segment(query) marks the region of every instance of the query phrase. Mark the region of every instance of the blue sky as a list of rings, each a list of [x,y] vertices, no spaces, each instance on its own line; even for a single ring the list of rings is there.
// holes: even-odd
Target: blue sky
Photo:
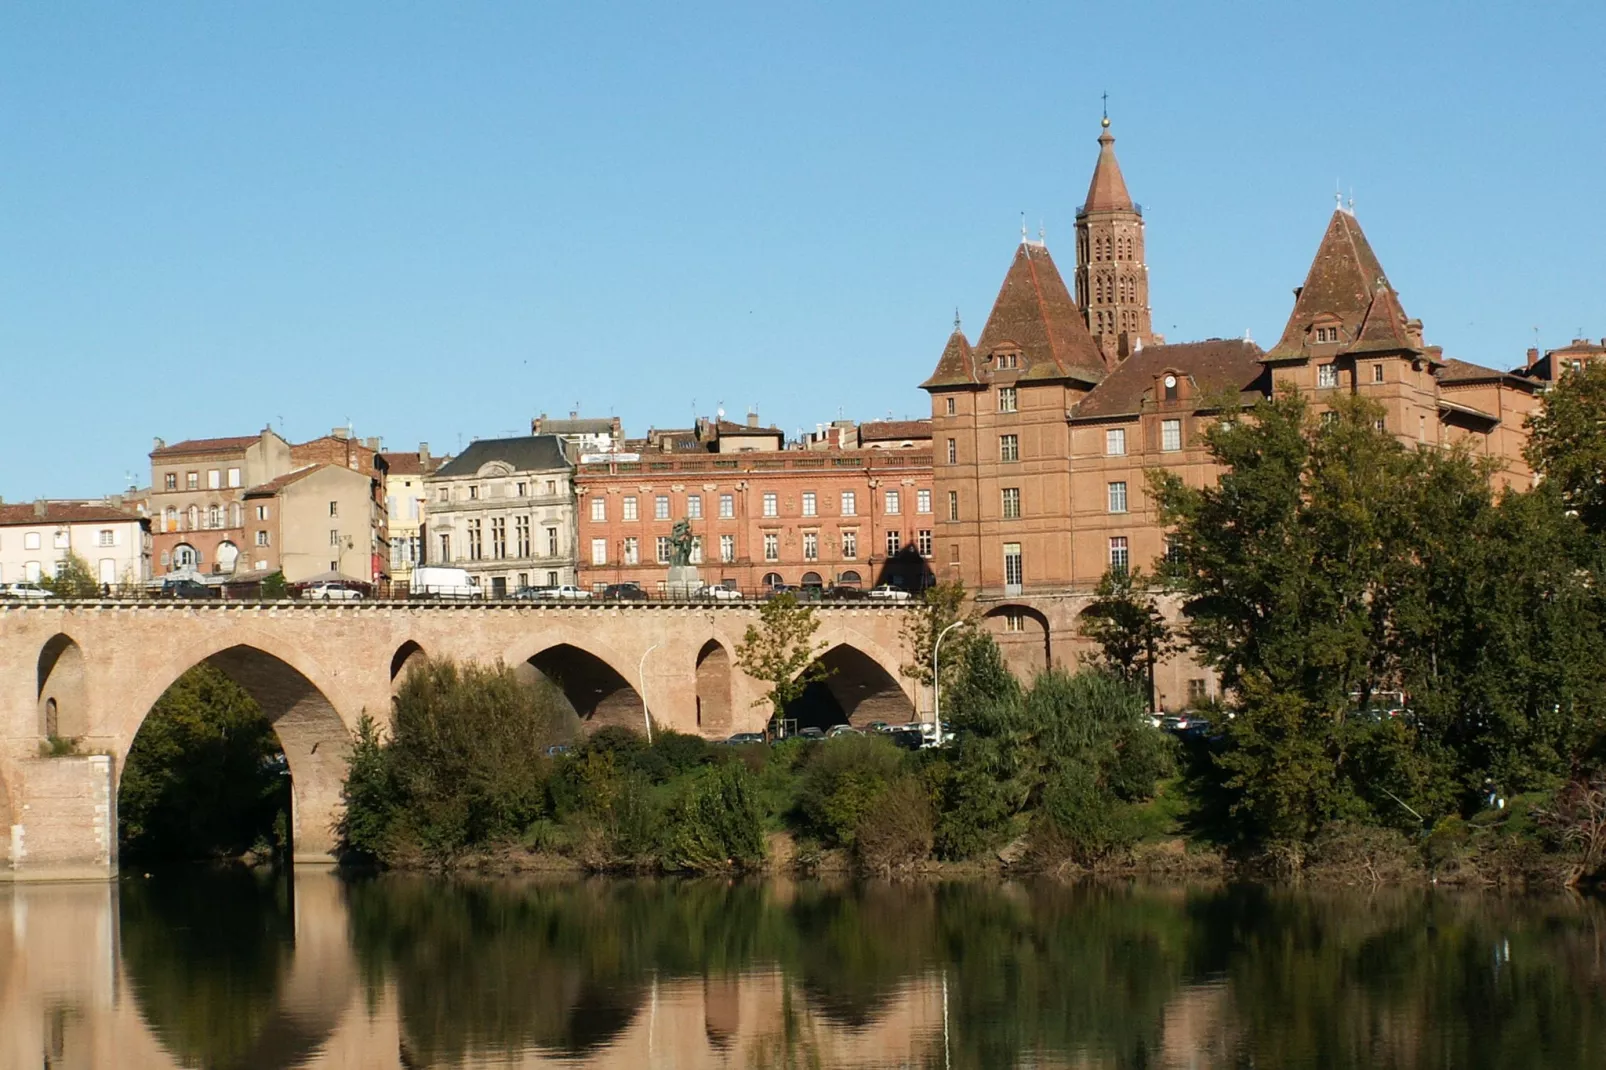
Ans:
[[[1606,4],[951,4],[912,4],[8,4],[0,9],[0,358],[8,393],[0,430],[0,497],[100,494],[147,475],[151,439],[253,433],[269,422],[296,441],[348,422],[392,447],[455,451],[461,441],[524,430],[537,412],[621,415],[631,433],[751,405],[788,430],[833,418],[925,414],[921,382],[942,348],[957,304],[974,340],[1012,255],[1023,211],[1069,273],[1074,217],[1096,155],[1100,93],[1107,91],[1124,174],[1146,213],[1154,325],[1175,340],[1279,333],[1341,183],[1410,313],[1452,356],[1511,366],[1529,345],[1606,334],[1601,236],[1606,235],[1606,92],[1599,75]]]

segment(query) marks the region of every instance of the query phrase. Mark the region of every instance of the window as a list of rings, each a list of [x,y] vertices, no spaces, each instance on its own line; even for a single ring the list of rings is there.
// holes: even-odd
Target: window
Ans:
[[[444,562],[452,560],[450,552],[450,537],[447,533],[439,535],[440,561]],[[265,536],[267,533],[259,533],[259,536]],[[265,542],[258,545],[266,545]]]
[[[998,391],[998,412],[1012,413],[1017,411],[1017,387],[1000,387]]]
[[[888,515],[899,515],[901,510],[900,493],[896,490],[887,490],[885,493],[885,513]]]
[[[808,517],[817,516],[817,500],[816,493],[812,491],[807,491],[802,493],[802,515]]]
[[[947,461],[948,464],[957,464],[957,441],[953,438],[946,439]]]
[[[1171,452],[1179,451],[1182,447],[1181,419],[1168,419],[1161,422],[1161,447],[1163,451]]]
[[[492,542],[492,557],[498,559],[505,558],[507,549],[506,528],[506,521],[504,517],[492,518],[490,523]]]
[[[258,530],[255,534],[255,545],[259,547],[265,547],[269,545],[269,533],[265,530]]]
[[[199,489],[199,472],[186,472],[186,489],[193,491]]]
[[[1181,546],[1174,536],[1166,535],[1164,545],[1164,560],[1169,565],[1179,565],[1183,563],[1183,554]]]
[[[1123,536],[1109,538],[1109,565],[1113,571],[1123,573],[1127,571],[1129,564],[1129,550],[1127,537]]]
[[[111,547],[115,545],[115,532],[111,529],[103,529],[98,532],[97,541],[98,546],[103,547]]]
[[[1108,494],[1108,513],[1124,513],[1128,511],[1127,496],[1127,483],[1123,481],[1109,482],[1107,486]]]
[[[593,538],[591,542],[591,564],[596,565],[605,565],[607,560],[607,548],[608,544],[606,538]]]
[[[932,556],[932,531],[928,529],[922,529],[917,532],[917,549],[921,556],[928,558]]]
[[[476,485],[470,485],[468,488],[468,499],[472,501],[480,499],[480,487]]]
[[[999,452],[1000,460],[1004,462],[1013,462],[1019,460],[1018,434],[1006,434],[999,437]]]
[[[1372,383],[1383,383],[1385,378],[1384,365],[1380,363],[1372,365]]]
[[[329,545],[338,547],[342,544],[341,534],[339,529],[331,529],[329,533]]]
[[[997,355],[997,367],[1001,369],[1014,369],[1018,368],[1018,353],[1001,353]]]
[[[451,489],[448,487],[439,487],[437,494],[437,498],[438,502],[445,503],[451,501]]]
[[[638,518],[637,505],[637,500],[635,496],[626,496],[623,500],[623,519],[626,521],[636,521]]]
[[[886,533],[885,543],[886,547],[886,553],[888,557],[895,556],[899,551],[901,547],[901,534],[896,531],[890,531]]]
[[[857,530],[845,530],[840,533],[842,557],[846,560],[857,560]]]
[[[702,536],[693,536],[689,552],[688,564],[701,564],[703,561],[702,544]]]
[[[702,519],[702,514],[701,499],[700,495],[693,494],[687,496],[686,503],[686,514],[689,519]]]
[[[1018,519],[1021,514],[1021,500],[1019,488],[1002,488],[1002,516],[1006,519]]]
[[[719,516],[722,518],[730,518],[734,517],[734,495],[730,494],[721,494],[719,501]]]
[[[856,515],[856,493],[851,491],[842,492],[841,499],[841,516],[852,516]]]
[[[559,585],[560,575],[557,571],[547,571],[547,587],[555,587]]]
[[[764,561],[777,561],[779,557],[779,535],[775,533],[764,533],[763,538]]]
[[[558,556],[560,552],[559,535],[558,528],[549,526],[545,529],[546,535],[546,548],[547,556],[552,557]]]
[[[1003,547],[1004,569],[1004,576],[1006,587],[1019,588],[1023,583],[1023,567],[1020,543],[1005,543]]]
[[[947,415],[952,416],[956,414],[956,398],[950,397],[945,399],[946,405],[945,411]]]
[[[481,529],[481,520],[476,519],[467,521],[468,549],[469,560],[479,560],[482,556]]]
[[[778,515],[778,498],[776,492],[765,492],[762,500],[763,516],[768,517],[774,517]]]
[[[593,522],[606,522],[606,500],[600,497],[591,499],[590,512],[590,517]]]
[[[53,535],[53,546],[58,549],[68,549],[70,546],[70,536],[68,530],[56,530]]]
[[[1315,338],[1318,343],[1338,342],[1340,338],[1340,332],[1338,327],[1334,326],[1332,327],[1318,327],[1315,331]]]
[[[1386,432],[1386,419],[1382,418],[1377,418],[1374,422],[1374,428],[1380,432]]]
[[[1208,697],[1206,680],[1201,678],[1192,678],[1187,681],[1187,690],[1188,700],[1191,704],[1204,702]]]
[[[802,536],[803,557],[805,561],[818,561],[818,550],[819,539],[817,532],[805,532]]]
[[[628,565],[639,565],[639,545],[637,537],[626,537],[623,541],[623,564]]]
[[[522,498],[527,497],[528,484],[524,481],[518,481],[515,486],[515,497]]]
[[[528,514],[515,518],[516,557],[521,558],[527,558],[531,556],[531,530],[530,519]]]
[[[1338,382],[1336,363],[1326,363],[1318,366],[1317,384],[1318,388],[1329,388],[1336,387]]]
[[[222,473],[218,470],[209,470],[207,474],[208,478],[207,481],[208,489],[220,489],[222,484]]]
[[[1107,456],[1121,456],[1126,454],[1126,433],[1124,428],[1113,428],[1105,430],[1105,452]]]
[[[1336,425],[1340,415],[1335,411],[1329,410],[1321,413],[1321,424],[1324,426]]]
[[[948,493],[948,518],[951,522],[960,520],[959,499],[959,495],[957,491],[950,490]]]
[[[218,505],[213,505],[208,508],[207,517],[207,528],[216,528],[221,527],[221,523],[222,513]]]
[[[164,479],[164,489],[167,491],[175,491],[177,488],[177,474],[170,472],[165,474]]]
[[[1006,610],[1003,616],[1005,632],[1023,632],[1025,628],[1025,614],[1018,610]]]
[[[660,495],[655,497],[654,510],[654,518],[657,520],[667,520],[670,516],[670,500],[668,496]]]
[[[230,468],[227,472],[227,486],[231,488],[239,488],[242,484],[242,474],[240,468]]]
[[[917,489],[916,494],[916,512],[919,514],[930,514],[932,511],[932,492],[928,489]]]
[[[730,563],[735,561],[735,536],[730,534],[720,535],[720,560],[724,563]]]
[[[669,536],[658,536],[656,539],[656,559],[659,564],[666,564],[669,562],[671,549]]]

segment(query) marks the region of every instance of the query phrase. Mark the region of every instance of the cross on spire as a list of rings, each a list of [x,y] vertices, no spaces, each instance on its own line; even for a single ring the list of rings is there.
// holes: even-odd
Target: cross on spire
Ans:
[[[1102,118],[1108,120],[1108,111],[1107,107],[1108,95],[1107,90],[1101,94],[1102,110]]]

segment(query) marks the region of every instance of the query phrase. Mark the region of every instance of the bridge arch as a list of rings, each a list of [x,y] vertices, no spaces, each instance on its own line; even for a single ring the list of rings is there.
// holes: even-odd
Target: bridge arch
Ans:
[[[87,735],[89,730],[88,698],[83,651],[77,642],[66,633],[57,633],[43,645],[38,656],[36,673],[39,735],[45,738],[77,739]]]
[[[732,681],[732,659],[728,648],[716,638],[712,638],[703,644],[697,655],[695,674],[696,725],[699,732],[711,736],[727,735],[732,730],[733,716]]]
[[[988,610],[983,619],[985,627],[998,645],[1006,663],[1023,680],[1030,681],[1052,665],[1051,630],[1046,616],[1034,607],[1020,604],[1004,604]]]
[[[253,637],[237,634],[230,637],[244,640],[219,648],[217,643],[199,644],[168,663],[172,671],[157,678],[125,706],[125,719],[115,734],[117,767],[121,768],[139,730],[157,700],[184,672],[204,662],[220,670],[249,694],[272,725],[286,758],[291,778],[291,834],[294,860],[303,863],[333,863],[337,841],[334,825],[339,813],[351,728],[328,694],[334,690],[328,678],[303,658]]]
[[[390,665],[390,675],[391,691],[393,696],[398,692],[407,675],[414,667],[422,665],[427,657],[421,645],[416,641],[409,639],[402,643],[393,654]]]
[[[787,709],[788,718],[797,720],[799,727],[826,727],[845,723],[860,728],[878,720],[894,724],[914,720],[916,708],[899,676],[881,659],[849,639],[829,645],[814,661],[828,672],[825,679],[811,683],[800,698]]]
[[[642,698],[633,680],[637,669],[611,654],[598,654],[588,647],[569,642],[556,642],[548,645],[516,664],[519,672],[530,672],[555,684],[563,693],[583,729],[588,732],[607,725],[616,725],[640,732],[644,728]]]

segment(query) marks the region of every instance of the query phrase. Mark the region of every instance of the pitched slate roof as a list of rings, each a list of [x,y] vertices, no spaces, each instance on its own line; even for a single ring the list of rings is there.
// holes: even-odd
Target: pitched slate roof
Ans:
[[[956,325],[931,376],[920,385],[924,390],[938,387],[976,384],[980,381],[976,366],[974,351],[960,328]]]
[[[1072,410],[1072,419],[1097,418],[1136,414],[1154,405],[1154,379],[1170,371],[1188,378],[1192,383],[1191,397],[1195,407],[1203,406],[1227,391],[1234,391],[1241,402],[1250,403],[1262,396],[1261,383],[1266,374],[1260,348],[1252,341],[1237,339],[1213,339],[1207,341],[1150,346],[1136,352],[1119,365]]]
[[[98,523],[138,521],[144,518],[139,514],[100,502],[77,502],[45,501],[42,509],[32,502],[0,505],[0,526],[57,525],[80,523]]]
[[[1080,311],[1071,296],[1045,245],[1023,241],[1019,246],[974,351],[982,364],[995,349],[1011,343],[1019,347],[1024,362],[1019,378],[1024,381],[1074,379],[1091,384],[1100,381],[1107,371],[1103,354],[1087,330]]]
[[[1452,358],[1445,361],[1438,375],[1440,385],[1470,385],[1480,383],[1493,383],[1520,388],[1532,392],[1538,390],[1538,384],[1530,378],[1513,373],[1500,371]]]
[[[1418,349],[1410,337],[1399,301],[1354,215],[1337,208],[1331,218],[1279,342],[1265,355],[1268,360],[1309,358],[1310,327],[1320,318],[1331,315],[1340,321],[1342,347],[1337,352]]]
[[[572,467],[563,450],[561,441],[556,435],[535,435],[505,438],[477,440],[465,448],[459,455],[437,469],[434,475],[445,477],[473,476],[485,464],[497,461],[503,462],[516,471],[540,471]]]
[[[1103,211],[1133,211],[1135,207],[1127,188],[1113,149],[1115,139],[1109,131],[1107,118],[1099,138],[1100,152],[1091,180],[1086,200],[1079,210],[1078,215]]]
[[[176,455],[230,452],[246,449],[259,441],[260,435],[186,440],[152,450],[149,456],[153,458]]]

